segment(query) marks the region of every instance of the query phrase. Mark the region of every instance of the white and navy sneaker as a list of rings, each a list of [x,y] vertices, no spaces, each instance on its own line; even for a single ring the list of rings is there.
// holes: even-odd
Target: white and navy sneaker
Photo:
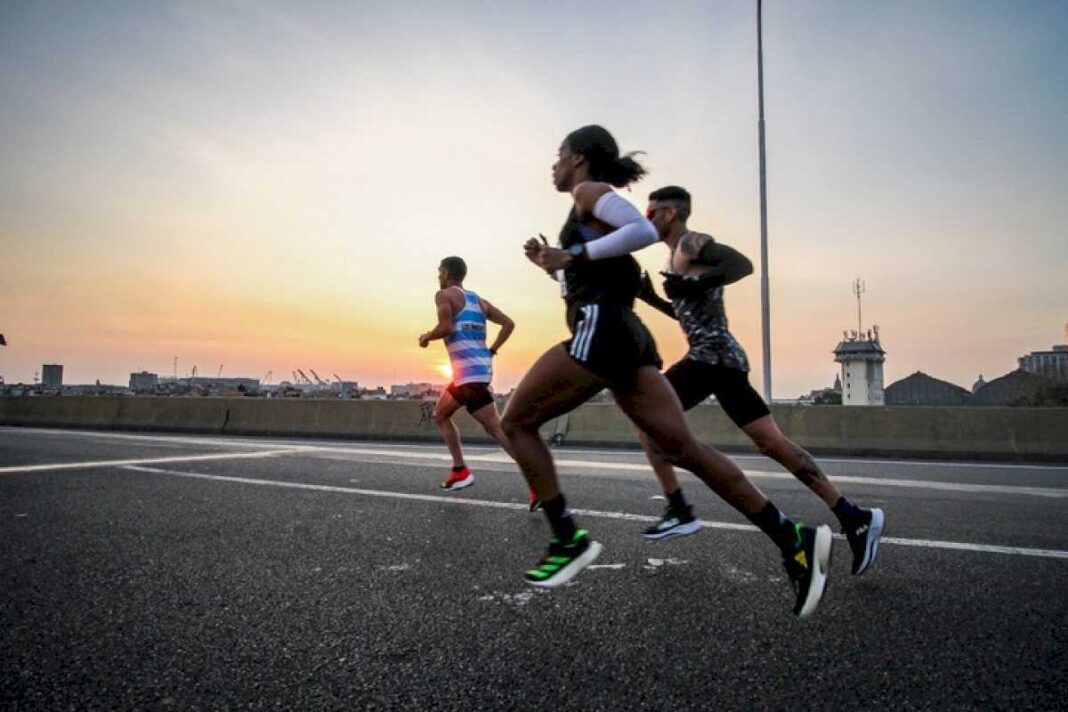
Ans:
[[[862,575],[874,561],[878,552],[878,544],[884,529],[885,517],[883,510],[879,508],[868,510],[862,510],[862,517],[842,529],[853,552],[852,575]]]
[[[693,517],[691,507],[687,506],[681,510],[677,510],[669,506],[659,521],[644,531],[643,536],[647,539],[653,541],[659,541],[667,539],[697,533],[702,527],[701,522]]]

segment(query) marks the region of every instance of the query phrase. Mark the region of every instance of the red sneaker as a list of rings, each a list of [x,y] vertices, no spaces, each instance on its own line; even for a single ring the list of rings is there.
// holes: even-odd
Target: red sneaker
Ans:
[[[529,489],[529,511],[533,513],[541,509],[542,507],[542,503],[533,489]]]
[[[447,480],[440,484],[441,489],[448,491],[460,489],[470,486],[474,483],[474,476],[465,465],[461,471],[451,471]]]

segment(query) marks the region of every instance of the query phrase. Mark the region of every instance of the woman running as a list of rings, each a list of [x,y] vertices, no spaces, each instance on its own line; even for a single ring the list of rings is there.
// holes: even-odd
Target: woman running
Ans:
[[[659,370],[662,363],[650,333],[634,313],[633,304],[641,285],[639,266],[630,253],[658,241],[658,231],[637,209],[613,190],[634,183],[647,173],[631,154],[621,155],[613,136],[601,126],[591,125],[575,130],[564,139],[552,170],[555,189],[572,194],[574,204],[560,233],[559,249],[533,237],[523,245],[527,258],[551,274],[561,269],[567,320],[572,337],[548,350],[536,361],[508,401],[501,424],[511,442],[516,460],[543,505],[553,533],[547,555],[525,576],[532,585],[552,588],[568,581],[596,559],[603,547],[575,524],[560,488],[551,454],[538,429],[548,421],[574,409],[607,387],[620,408],[669,462],[691,472],[767,534],[779,548],[796,597],[794,613],[803,618],[815,611],[825,586],[832,542],[829,527],[810,528],[788,520],[723,454],[696,441],[690,431],[677,396]]]

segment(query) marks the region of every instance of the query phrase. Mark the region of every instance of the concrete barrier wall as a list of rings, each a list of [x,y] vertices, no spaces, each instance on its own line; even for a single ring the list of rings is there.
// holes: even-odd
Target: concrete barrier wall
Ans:
[[[431,417],[432,404],[415,401],[277,400],[234,398],[66,397],[0,397],[1,425],[190,432],[225,434],[440,441],[438,430]],[[784,433],[816,454],[832,454],[1054,461],[1068,462],[1068,409],[890,406],[869,408],[832,406],[808,407],[775,405],[772,412]],[[547,436],[564,431],[566,445],[638,447],[633,427],[614,404],[586,404],[563,421],[549,421],[542,432]],[[700,406],[686,415],[700,441],[728,450],[753,450],[752,445],[717,406]],[[465,441],[489,443],[489,437],[465,411],[454,418]]]
[[[892,406],[874,407],[853,407],[831,406],[809,407],[776,405],[771,408],[776,422],[787,436],[813,453],[916,457],[927,456],[934,457],[1068,461],[1068,409]],[[616,406],[608,404],[587,404],[571,415],[566,442],[570,444],[625,445],[634,442],[633,429]],[[699,406],[686,415],[698,440],[725,450],[757,451],[747,437],[718,406]]]

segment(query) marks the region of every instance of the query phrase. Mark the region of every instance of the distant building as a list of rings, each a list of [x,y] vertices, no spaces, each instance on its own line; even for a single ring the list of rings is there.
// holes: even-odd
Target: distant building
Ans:
[[[53,388],[57,389],[62,387],[63,381],[63,365],[51,364],[46,364],[42,366],[42,386],[45,388]]]
[[[886,353],[881,346],[877,326],[865,334],[857,331],[843,332],[843,339],[834,350],[836,362],[841,363],[842,405],[884,405],[883,368]]]
[[[177,383],[187,386],[196,386],[213,390],[259,390],[260,386],[260,380],[256,378],[232,377],[220,377],[216,378],[208,377],[189,377],[191,378],[178,379]]]
[[[812,390],[808,394],[800,396],[795,402],[804,405],[842,405],[841,382],[840,375],[836,373],[833,386]]]
[[[966,389],[944,380],[938,379],[919,371],[886,387],[885,392],[885,404],[890,405],[931,405],[948,406],[971,405],[972,393]]]
[[[124,395],[128,394],[128,388],[122,385],[102,384],[98,381],[93,384],[85,384],[65,386],[61,390],[61,395],[70,396],[90,396],[113,395]]]
[[[129,389],[135,392],[151,392],[155,391],[159,383],[159,378],[157,374],[144,371],[138,373],[131,373],[129,381]]]
[[[337,380],[330,385],[337,391],[340,397],[345,398],[349,398],[360,393],[360,389],[358,381],[347,381]]]
[[[441,392],[442,387],[427,383],[409,383],[401,385],[391,385],[390,390],[390,395],[396,398],[421,398]]]
[[[974,383],[971,389],[971,393],[974,394],[987,383],[983,378],[982,374],[979,374],[978,380]]]
[[[987,383],[974,394],[973,403],[977,405],[992,406],[1027,406],[1033,404],[1039,392],[1052,386],[1055,382],[1050,379],[1021,369],[1019,369]]]
[[[1050,351],[1036,351],[1018,358],[1019,369],[1059,382],[1068,382],[1068,345],[1054,345]]]

